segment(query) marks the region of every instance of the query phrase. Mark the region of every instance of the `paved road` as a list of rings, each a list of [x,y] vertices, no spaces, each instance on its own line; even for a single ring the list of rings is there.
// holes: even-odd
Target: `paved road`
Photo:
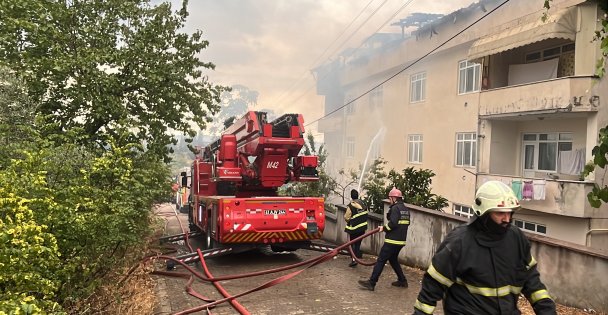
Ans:
[[[411,314],[415,300],[420,288],[421,271],[403,266],[410,285],[408,289],[392,287],[390,283],[397,279],[389,265],[385,267],[384,272],[374,292],[358,289],[357,280],[369,277],[372,267],[358,266],[354,268],[347,267],[351,258],[339,256],[334,259],[306,270],[292,279],[275,286],[238,298],[239,303],[245,307],[251,314],[261,315],[324,314],[340,315],[393,314]],[[299,250],[294,253],[285,253],[277,254],[265,249],[261,249],[207,260],[209,270],[215,276],[238,274],[269,269],[297,263],[323,254],[305,250]],[[156,308],[155,314],[171,314],[203,304],[205,303],[185,292],[186,279],[157,276],[157,292],[160,304]],[[224,281],[220,282],[229,293],[236,294],[243,292],[294,270],[284,272],[243,279]],[[173,213],[173,207],[168,204],[158,208],[159,214],[167,220],[165,235],[182,233],[177,217],[168,215]],[[198,292],[215,300],[222,297],[211,283],[197,282],[192,287]],[[226,303],[212,309],[211,314],[240,314]],[[187,215],[179,214],[183,226],[187,227]],[[175,272],[184,272],[183,267],[179,266]],[[206,314],[205,310],[194,314]],[[202,271],[199,263],[196,270]],[[373,256],[365,255],[368,260]],[[437,314],[444,314],[438,309]],[[193,242],[194,246],[201,242]]]

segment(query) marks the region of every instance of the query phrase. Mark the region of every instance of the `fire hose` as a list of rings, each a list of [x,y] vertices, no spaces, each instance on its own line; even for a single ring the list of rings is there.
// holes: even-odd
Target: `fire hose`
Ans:
[[[211,314],[209,309],[228,301],[241,314],[250,314],[244,307],[234,299],[257,291],[271,287],[294,277],[301,273],[307,269],[329,260],[338,254],[343,249],[347,247],[352,258],[358,263],[364,266],[370,266],[375,264],[375,262],[366,262],[361,260],[355,256],[350,245],[381,230],[376,228],[350,241],[336,247],[330,251],[322,255],[301,262],[286,266],[255,272],[217,277],[213,277],[208,269],[200,249],[197,249],[197,253],[206,276],[204,276],[180,260],[164,255],[160,255],[149,257],[146,261],[152,259],[163,259],[172,261],[184,267],[189,273],[168,272],[159,270],[154,270],[152,274],[162,275],[175,277],[188,278],[186,289],[187,293],[208,303],[202,305],[175,313],[175,315],[188,314],[206,309],[208,314]],[[304,265],[308,265],[304,268],[274,279],[254,288],[235,295],[231,295],[217,282],[221,281],[251,277],[274,273],[299,267]],[[200,294],[190,287],[195,277],[203,281],[212,282],[217,289],[225,298],[214,301]],[[177,213],[175,213],[181,228],[185,235],[185,240],[189,249],[192,250],[188,237],[188,233],[185,232]]]

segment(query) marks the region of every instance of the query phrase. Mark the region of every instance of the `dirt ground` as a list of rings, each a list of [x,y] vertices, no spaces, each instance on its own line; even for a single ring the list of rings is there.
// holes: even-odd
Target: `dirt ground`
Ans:
[[[333,259],[308,269],[283,283],[238,298],[237,301],[252,314],[260,315],[281,314],[287,315],[298,314],[356,315],[377,314],[411,314],[419,290],[423,271],[403,266],[409,283],[409,289],[393,287],[389,284],[397,278],[389,265],[386,266],[374,292],[358,289],[357,280],[369,278],[372,267],[360,266],[353,268],[348,267],[351,258],[339,255]],[[266,248],[254,250],[206,260],[210,272],[215,276],[240,274],[280,267],[293,264],[319,256],[324,253],[302,250],[292,253],[274,253]],[[187,279],[164,276],[154,276],[156,283],[157,304],[153,314],[175,314],[206,303],[190,295],[185,290]],[[249,290],[278,277],[304,268],[300,267],[287,271],[248,278],[229,280],[220,282],[227,292],[233,295]],[[181,228],[172,205],[168,204],[157,209],[157,214],[167,220],[165,227],[165,235],[180,234]],[[211,299],[223,298],[211,283],[196,280],[192,286],[195,291]],[[210,313],[215,315],[230,314],[239,314],[230,304],[224,303],[212,309]],[[558,314],[578,315],[583,314],[595,314],[576,309],[559,306]],[[524,314],[534,314],[526,300],[522,299],[520,306]],[[187,215],[178,214],[183,227],[187,229]],[[183,267],[179,266],[171,272],[177,273],[186,271]],[[185,246],[180,246],[179,254],[187,252]],[[434,314],[443,314],[440,304]],[[195,240],[190,244],[194,246],[201,246],[200,242]],[[204,274],[198,262],[195,270]],[[365,259],[372,261],[374,256],[365,255]],[[207,314],[207,311],[198,311],[191,314]],[[158,264],[157,268],[162,269],[163,265]]]

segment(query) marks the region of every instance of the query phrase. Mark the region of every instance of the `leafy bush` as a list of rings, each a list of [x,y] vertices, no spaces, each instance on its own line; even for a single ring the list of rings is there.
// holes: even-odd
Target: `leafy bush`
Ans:
[[[0,171],[0,245],[0,311],[17,314],[31,314],[46,311],[61,312],[61,308],[56,301],[57,293],[60,283],[57,272],[61,269],[60,255],[55,236],[51,234],[48,225],[36,223],[34,212],[41,208],[46,208],[50,209],[56,207],[48,191],[44,189],[46,185],[44,172],[30,172],[34,167],[34,159],[30,156],[24,160],[13,160]],[[22,197],[29,191],[36,192],[28,198]]]
[[[5,106],[0,113],[0,139],[8,141],[0,155],[0,257],[0,313],[19,314],[48,313],[86,313],[87,302],[100,287],[109,281],[107,275],[123,269],[125,253],[137,247],[150,230],[150,209],[155,201],[163,198],[170,190],[168,167],[161,156],[150,154],[139,145],[130,143],[129,137],[118,137],[119,141],[108,139],[102,147],[94,141],[85,147],[86,137],[81,130],[74,129],[42,139],[38,130],[54,128],[18,106]],[[6,93],[14,89],[0,84],[0,105],[27,104],[28,99],[18,94]],[[17,82],[8,78],[0,83],[13,84]]]
[[[417,170],[412,167],[406,168],[399,172],[392,169],[387,174],[384,169],[386,161],[381,158],[374,161],[369,172],[364,179],[363,189],[365,192],[363,199],[372,211],[378,213],[382,213],[384,206],[384,200],[388,198],[388,193],[394,186],[402,191],[404,202],[431,209],[442,211],[442,209],[448,205],[446,198],[432,193],[431,191],[432,177],[436,176],[432,170],[424,169]]]

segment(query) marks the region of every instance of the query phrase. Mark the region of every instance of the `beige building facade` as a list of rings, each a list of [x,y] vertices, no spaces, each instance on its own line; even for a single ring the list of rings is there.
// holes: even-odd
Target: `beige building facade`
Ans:
[[[431,190],[449,200],[449,207],[443,211],[463,216],[471,216],[471,205],[476,188],[487,180],[500,180],[514,188],[521,200],[522,210],[515,215],[515,223],[526,231],[599,249],[608,249],[608,207],[604,204],[598,210],[590,206],[586,196],[596,182],[604,186],[605,172],[601,168],[584,179],[582,175],[584,165],[592,159],[592,149],[597,144],[599,130],[608,124],[608,106],[600,104],[608,100],[608,79],[594,76],[596,61],[601,57],[598,41],[592,41],[599,19],[604,13],[594,1],[554,0],[545,20],[540,19],[543,14],[542,1],[512,0],[482,0],[426,24],[408,34],[374,34],[360,48],[345,52],[340,58],[315,69],[318,94],[325,96],[325,118],[319,122],[319,131],[323,133],[328,154],[327,165],[329,171],[356,169],[380,156],[388,162],[388,168],[399,170],[409,167],[429,169],[435,173]]]

